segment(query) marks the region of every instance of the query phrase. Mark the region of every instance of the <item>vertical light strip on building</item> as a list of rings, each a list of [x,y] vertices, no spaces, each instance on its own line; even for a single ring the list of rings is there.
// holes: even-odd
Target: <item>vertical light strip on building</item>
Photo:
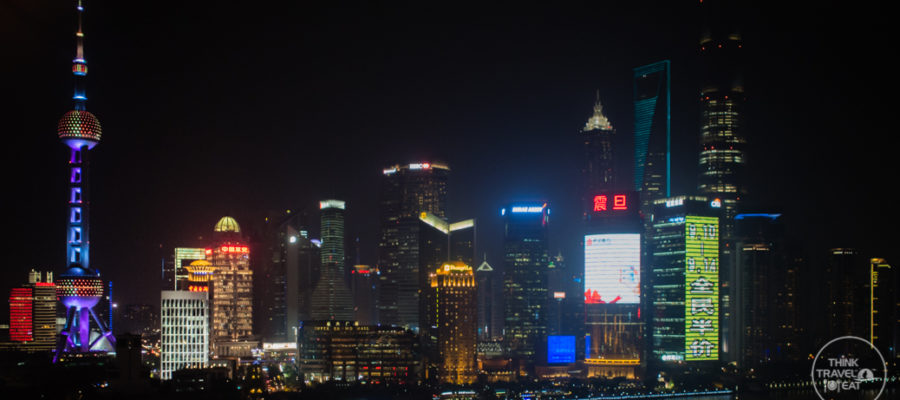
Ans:
[[[719,222],[717,217],[704,217],[687,215],[685,219],[685,241],[686,245],[685,262],[685,361],[718,360],[719,344],[719,302],[718,298],[719,272]]]

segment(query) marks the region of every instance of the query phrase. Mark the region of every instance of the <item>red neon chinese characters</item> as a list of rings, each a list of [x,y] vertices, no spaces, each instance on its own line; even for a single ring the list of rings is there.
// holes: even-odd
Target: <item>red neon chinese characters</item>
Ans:
[[[620,195],[614,195],[613,210],[627,210],[626,199],[626,195],[622,194]]]
[[[607,211],[607,196],[605,195],[599,195],[594,197],[594,204],[593,211],[597,212],[600,211]]]
[[[608,195],[597,195],[594,197],[594,201],[593,212],[601,212],[610,210],[608,202]],[[612,210],[628,210],[627,201],[627,194],[616,194],[612,195],[613,199]]]

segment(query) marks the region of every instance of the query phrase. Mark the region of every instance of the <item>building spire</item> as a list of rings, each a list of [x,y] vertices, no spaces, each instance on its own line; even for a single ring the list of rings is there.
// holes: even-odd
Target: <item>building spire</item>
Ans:
[[[594,107],[594,114],[589,119],[582,131],[605,130],[612,130],[613,128],[607,117],[603,113],[603,107],[600,100],[599,90],[597,90],[596,99]]]
[[[76,34],[76,56],[73,62],[72,71],[75,76],[75,92],[73,98],[75,101],[75,110],[86,110],[85,104],[87,99],[84,87],[86,74],[87,76],[87,64],[84,55],[84,45],[83,16],[84,8],[82,4],[82,0],[77,0],[76,7],[78,21]]]

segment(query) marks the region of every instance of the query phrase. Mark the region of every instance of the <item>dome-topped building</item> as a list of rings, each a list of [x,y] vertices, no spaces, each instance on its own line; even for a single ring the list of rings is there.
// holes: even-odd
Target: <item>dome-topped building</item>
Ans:
[[[231,232],[236,233],[240,233],[240,226],[233,217],[228,216],[224,216],[215,224],[214,232],[219,233],[226,233]]]

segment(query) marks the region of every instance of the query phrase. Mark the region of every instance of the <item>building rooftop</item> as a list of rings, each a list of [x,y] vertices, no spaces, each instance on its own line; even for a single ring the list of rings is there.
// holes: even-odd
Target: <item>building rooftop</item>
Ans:
[[[240,233],[240,229],[239,225],[234,218],[228,216],[224,216],[219,220],[215,226],[214,231],[217,232],[231,232]]]

